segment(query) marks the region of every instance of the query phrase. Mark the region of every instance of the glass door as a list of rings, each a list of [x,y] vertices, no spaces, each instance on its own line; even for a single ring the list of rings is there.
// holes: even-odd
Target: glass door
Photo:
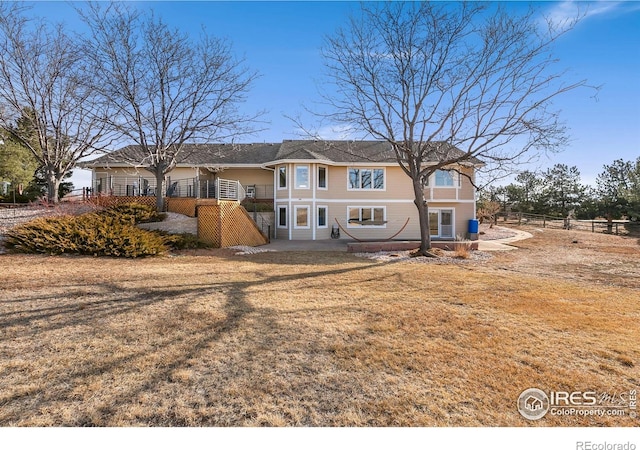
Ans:
[[[440,237],[449,238],[453,238],[453,221],[452,223],[453,211],[451,210],[440,210]]]
[[[433,237],[438,237],[439,235],[439,212],[437,211],[429,211],[429,221],[430,235]]]
[[[432,237],[447,238],[453,238],[453,209],[444,209],[440,210],[429,210],[429,220],[430,234]]]

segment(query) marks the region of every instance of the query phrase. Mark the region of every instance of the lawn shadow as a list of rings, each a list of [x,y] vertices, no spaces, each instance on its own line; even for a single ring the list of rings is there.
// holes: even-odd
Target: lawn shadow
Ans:
[[[277,293],[279,283],[300,279],[321,280],[323,276],[340,275],[382,265],[378,262],[358,260],[361,264],[346,267],[287,274],[249,272],[257,281],[219,281],[185,285],[175,284],[162,284],[162,280],[150,280],[149,285],[138,288],[125,288],[120,283],[104,282],[89,287],[70,283],[55,284],[56,289],[65,288],[71,297],[56,306],[49,303],[55,295],[40,296],[36,293],[11,300],[11,308],[0,317],[0,351],[5,357],[0,382],[8,387],[0,395],[3,411],[0,415],[0,425],[15,425],[46,416],[46,424],[73,426],[110,426],[123,424],[111,422],[113,417],[127,417],[126,411],[147,395],[153,397],[173,382],[176,371],[187,370],[203,357],[203,353],[242,329],[253,337],[243,349],[245,356],[254,355],[261,349],[278,348],[277,330],[283,317],[279,311],[263,308],[256,312],[256,307],[247,300],[248,290],[257,288],[261,293]],[[126,423],[165,426],[188,425],[176,416],[142,414],[144,417],[129,417]],[[220,301],[220,307],[217,315],[190,310],[197,301]],[[264,364],[255,362],[247,369],[258,378]],[[31,361],[25,363],[15,349],[38,352],[28,357]],[[252,323],[249,328],[243,328],[243,322],[250,314]],[[146,329],[138,331],[140,317],[147,322]],[[234,359],[234,365],[244,365],[245,358]],[[25,365],[33,364],[35,370],[23,372]],[[96,347],[87,352],[87,345]]]

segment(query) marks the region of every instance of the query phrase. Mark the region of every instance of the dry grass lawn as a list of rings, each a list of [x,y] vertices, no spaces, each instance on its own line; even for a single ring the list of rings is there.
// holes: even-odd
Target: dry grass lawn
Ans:
[[[535,231],[535,238],[518,243],[520,251],[497,254],[488,261],[460,265],[379,262],[339,253],[266,253],[236,257],[223,249],[155,259],[132,260],[12,255],[0,255],[4,272],[0,287],[0,425],[7,426],[619,426],[639,426],[639,419],[546,417],[534,423],[523,419],[516,410],[517,396],[529,386],[548,390],[593,390],[615,394],[640,385],[640,248],[637,239],[553,230]]]

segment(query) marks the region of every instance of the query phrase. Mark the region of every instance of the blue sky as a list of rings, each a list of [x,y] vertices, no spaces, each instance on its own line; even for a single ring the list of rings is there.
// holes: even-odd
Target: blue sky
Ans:
[[[204,2],[165,1],[161,2],[135,2],[142,8],[151,8],[167,22],[196,35],[203,24],[212,35],[229,38],[236,54],[245,58],[247,65],[262,74],[251,90],[246,107],[248,111],[267,110],[265,129],[249,139],[256,142],[276,142],[297,137],[295,124],[283,116],[305,115],[303,104],[311,107],[318,98],[318,84],[322,82],[322,63],[319,52],[324,37],[345,22],[350,12],[357,11],[359,4],[355,2]],[[602,166],[619,158],[630,160],[640,156],[640,2],[610,2],[537,2],[533,4],[542,12],[558,19],[575,14],[579,7],[587,15],[577,27],[561,38],[556,48],[556,54],[572,79],[587,79],[591,85],[603,85],[595,99],[591,91],[584,89],[572,92],[555,102],[571,131],[572,143],[561,153],[543,157],[529,169],[544,169],[558,163],[578,166],[584,183],[593,183]],[[63,21],[72,27],[79,26],[71,6],[61,2],[39,2],[34,5],[34,14],[47,16],[51,21]],[[529,4],[522,2],[504,2],[507,8],[520,11]],[[79,172],[73,177],[77,188],[87,184],[86,175]],[[336,137],[326,128],[326,137]]]

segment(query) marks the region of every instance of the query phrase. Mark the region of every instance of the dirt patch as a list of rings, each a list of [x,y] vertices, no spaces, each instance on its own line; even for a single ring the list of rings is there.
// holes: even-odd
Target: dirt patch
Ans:
[[[491,266],[512,272],[554,278],[559,278],[583,282],[588,281],[603,285],[638,288],[638,274],[640,274],[640,246],[637,239],[629,236],[619,236],[583,231],[563,230],[523,226],[513,227],[533,234],[532,238],[509,244],[520,249],[514,252],[496,254]]]
[[[484,241],[502,239],[509,238],[517,235],[511,229],[504,227],[495,225],[492,227],[486,224],[480,224],[479,227],[479,239]]]

